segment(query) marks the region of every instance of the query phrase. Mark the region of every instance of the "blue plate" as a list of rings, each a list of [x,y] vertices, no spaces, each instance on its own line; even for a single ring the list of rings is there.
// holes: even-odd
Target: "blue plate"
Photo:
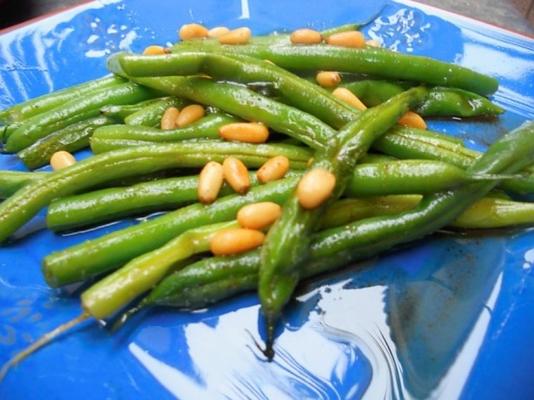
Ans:
[[[159,399],[250,398],[255,399],[334,398],[472,398],[477,399],[530,398],[534,396],[532,329],[534,325],[534,231],[520,230],[469,237],[436,235],[413,246],[303,285],[285,314],[284,328],[277,342],[277,357],[269,364],[253,342],[260,341],[257,296],[246,294],[199,312],[184,313],[169,309],[152,310],[139,316],[114,336],[95,323],[86,323],[24,361],[0,383],[0,399]],[[499,78],[501,86],[493,99],[507,110],[498,123],[433,121],[430,127],[463,138],[469,146],[482,149],[499,136],[534,116],[534,44],[531,39],[458,16],[410,2],[345,0],[335,2],[228,0],[223,3],[214,0],[152,1],[95,1],[1,34],[0,38],[0,108],[105,74],[104,57],[122,48],[137,51],[152,43],[170,43],[176,40],[176,30],[182,23],[201,22],[207,25],[248,26],[257,34],[308,26],[320,29],[339,24],[377,19],[364,28],[366,34],[399,51],[425,55],[464,65]],[[42,215],[26,228],[24,238],[0,249],[0,364],[48,330],[80,314],[78,297],[49,289],[41,277],[40,262],[45,254],[138,222],[130,219],[89,232],[62,236],[41,229]],[[13,156],[0,155],[0,169],[25,169]]]

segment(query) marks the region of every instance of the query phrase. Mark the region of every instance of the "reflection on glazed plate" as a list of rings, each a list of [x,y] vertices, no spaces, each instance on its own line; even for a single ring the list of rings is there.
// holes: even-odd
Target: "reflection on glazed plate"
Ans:
[[[335,398],[533,398],[531,328],[534,324],[534,232],[528,229],[475,236],[436,235],[415,245],[303,285],[287,311],[277,345],[276,361],[268,364],[254,343],[262,338],[258,301],[253,292],[192,314],[161,308],[142,313],[113,336],[96,323],[88,323],[23,362],[0,383],[0,399],[65,399],[242,398],[246,399]],[[507,110],[498,123],[451,121],[431,121],[430,128],[463,138],[470,147],[482,149],[505,131],[534,116],[534,44],[532,39],[411,2],[344,0],[333,4],[323,1],[285,1],[227,0],[223,7],[216,0],[152,1],[94,1],[0,35],[0,108],[105,74],[104,57],[117,50],[139,51],[148,44],[174,42],[178,25],[196,20],[208,25],[249,26],[258,34],[310,26],[318,29],[349,22],[367,21],[378,13],[378,18],[365,27],[365,33],[393,49],[458,63],[500,78],[501,86],[493,99]],[[77,297],[47,288],[40,274],[40,260],[48,253],[140,221],[130,219],[77,235],[59,236],[40,228],[43,224],[42,215],[32,223],[33,234],[0,249],[0,363],[50,329],[80,313]],[[0,155],[0,169],[25,169],[13,156]]]

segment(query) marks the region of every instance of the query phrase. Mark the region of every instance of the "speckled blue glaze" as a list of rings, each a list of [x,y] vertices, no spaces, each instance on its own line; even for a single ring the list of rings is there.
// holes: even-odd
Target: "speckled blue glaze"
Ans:
[[[262,336],[256,295],[247,294],[193,314],[158,308],[139,315],[114,336],[90,321],[23,362],[0,383],[0,399],[163,399],[250,398],[254,399],[329,398],[464,398],[469,399],[530,398],[534,397],[532,329],[534,322],[534,231],[521,230],[467,237],[436,235],[402,250],[303,285],[286,313],[274,363],[267,363],[255,344]],[[196,20],[207,25],[250,26],[256,34],[307,26],[324,28],[343,23],[366,21],[379,12],[379,17],[365,28],[366,34],[397,50],[455,62],[498,77],[502,85],[493,99],[507,111],[497,124],[456,121],[431,121],[431,128],[464,138],[471,147],[482,149],[505,131],[534,116],[534,43],[530,39],[410,2],[343,0],[327,7],[325,1],[286,1],[229,0],[223,4],[214,0],[96,1],[0,35],[0,108],[105,74],[104,58],[118,49],[142,50],[147,44],[174,42],[179,25]],[[0,249],[0,364],[40,335],[79,314],[78,291],[58,292],[47,288],[40,273],[40,260],[48,253],[137,222],[130,219],[92,231],[63,237],[42,229],[42,215],[20,234],[23,238]],[[0,169],[25,169],[13,156],[1,155]]]

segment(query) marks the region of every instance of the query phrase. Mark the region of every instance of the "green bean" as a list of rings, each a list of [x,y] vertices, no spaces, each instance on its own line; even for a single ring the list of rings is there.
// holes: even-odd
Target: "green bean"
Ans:
[[[375,142],[373,146],[375,149],[402,159],[425,159],[442,161],[466,169],[481,156],[481,153],[466,148],[460,145],[456,145],[452,142],[430,137],[424,138],[421,134],[421,130],[413,128],[395,128],[387,135]],[[534,173],[527,167],[525,170],[525,177],[507,180],[501,183],[500,187],[506,190],[522,194],[534,193]],[[417,140],[417,145],[414,145],[414,140]]]
[[[0,199],[5,199],[11,196],[17,191],[23,187],[29,184],[34,183],[40,180],[48,175],[48,173],[40,172],[28,172],[16,171],[4,170],[0,172]]]
[[[129,125],[111,125],[100,128],[95,131],[93,137],[95,139],[123,139],[156,142],[172,142],[190,139],[203,138],[211,138],[216,139],[220,138],[218,131],[221,126],[239,121],[227,114],[217,113],[213,113],[185,127],[172,130],[164,130],[138,125],[139,126]]]
[[[335,189],[327,201],[315,208],[309,209],[302,207],[302,200],[296,192],[284,205],[282,214],[270,229],[261,252],[261,264],[258,291],[267,326],[268,342],[273,341],[275,325],[284,306],[291,296],[295,287],[299,280],[300,266],[307,254],[311,232],[315,229],[327,207],[344,192],[350,179],[350,173],[359,159],[366,153],[374,141],[397,123],[398,119],[412,107],[424,100],[427,92],[425,88],[413,88],[376,107],[366,110],[354,121],[341,130],[325,151],[316,153],[316,159],[310,169],[322,168],[335,176]]]
[[[113,270],[138,256],[158,248],[185,231],[206,225],[233,220],[238,210],[246,204],[262,201],[271,201],[279,203],[296,184],[297,179],[293,177],[251,188],[247,195],[232,195],[221,198],[208,206],[197,203],[163,215],[137,225],[132,226],[57,252],[52,253],[44,259],[43,270],[46,280],[53,287],[69,283],[56,280],[55,276],[73,275],[77,274],[77,278],[72,277],[73,281],[80,281],[107,271]]]
[[[115,76],[109,76],[73,86],[47,94],[41,96],[10,107],[4,110],[0,111],[0,122],[8,123],[19,122],[50,110],[72,100],[80,98],[100,89],[113,87],[125,83],[125,79]]]
[[[74,123],[99,114],[99,108],[107,104],[120,104],[137,102],[155,96],[154,92],[133,83],[125,83],[114,87],[101,89],[90,93],[82,98],[76,98],[55,108],[43,113],[37,115],[26,120],[8,137],[5,148],[9,152],[14,152],[19,151],[29,146],[39,139],[55,131]]]
[[[360,164],[355,167],[351,180],[344,194],[348,196],[373,196],[389,194],[429,194],[434,193],[479,180],[503,179],[503,176],[472,176],[463,169],[440,161],[414,160],[397,160],[377,163]]]
[[[68,126],[53,133],[37,141],[28,147],[18,153],[18,157],[23,161],[27,168],[34,169],[42,166],[48,164],[51,156],[56,152],[62,150],[73,152],[83,149],[89,145],[89,139],[95,130],[99,127],[114,123],[114,119],[104,116],[100,116],[81,121]]]
[[[302,277],[308,277],[335,270],[347,263],[373,256],[400,244],[425,236],[454,220],[475,201],[495,186],[495,181],[471,185],[426,197],[415,209],[398,214],[369,218],[336,228],[323,230],[314,235],[307,263],[303,265]],[[245,290],[256,288],[260,266],[260,252],[256,250],[245,254],[231,257],[207,258],[171,274],[155,287],[144,301],[142,305],[164,305],[185,308],[200,308]],[[476,162],[470,172],[476,174],[514,173],[532,161],[534,154],[534,124],[531,123],[500,140],[489,149],[487,153]]]
[[[355,73],[396,80],[405,80],[439,86],[454,87],[474,92],[484,96],[494,93],[498,87],[498,83],[496,79],[457,65],[446,63],[426,57],[402,54],[385,49],[367,48],[361,49],[345,48],[328,45],[286,46],[264,44],[253,44],[237,46],[227,45],[220,45],[217,41],[203,40],[191,45],[190,49],[209,51],[223,51],[224,53],[248,55],[261,59],[268,59],[283,68],[291,70],[331,70]],[[178,52],[183,50],[183,46],[176,46],[173,50]]]
[[[139,183],[128,187],[110,188],[57,199],[50,204],[47,214],[47,224],[53,231],[66,226],[70,229],[91,225],[114,220],[120,217],[155,211],[160,211],[172,209],[197,201],[198,176],[184,176]],[[221,189],[220,196],[225,196],[233,193],[232,189],[225,184]],[[249,177],[252,185],[257,185],[256,175],[251,173]]]
[[[502,108],[494,104],[483,96],[461,89],[444,87],[435,87],[430,89],[427,99],[414,111],[425,117],[491,117],[496,116],[504,112]],[[344,84],[342,86],[350,90],[366,105],[370,107],[380,104],[397,94],[402,92],[413,85],[412,84],[396,83],[388,81],[372,80],[361,80]]]
[[[165,110],[170,107],[175,107],[180,108],[185,105],[185,101],[174,97],[168,97],[146,107],[145,108],[134,113],[124,119],[125,124],[134,126],[138,125],[152,127],[159,127],[161,118]]]
[[[204,165],[210,159],[220,161],[229,156],[234,156],[253,167],[258,167],[268,159],[279,154],[285,154],[297,165],[299,161],[304,165],[310,154],[305,149],[287,145],[252,145],[237,143],[210,141],[196,141],[187,143],[157,145],[120,150],[88,158],[67,168],[53,172],[44,179],[26,186],[0,204],[0,242],[4,241],[21,226],[55,198],[71,194],[86,188],[121,178],[154,172],[177,167],[198,167]]]
[[[118,270],[112,273],[83,292],[81,297],[83,309],[95,318],[102,319],[109,317],[129,303],[138,296],[151,289],[181,261],[185,260],[195,254],[208,251],[213,234],[221,230],[238,227],[237,221],[230,221],[189,230],[181,234],[160,248],[147,253],[134,259]],[[73,277],[56,277],[58,279],[68,281]]]

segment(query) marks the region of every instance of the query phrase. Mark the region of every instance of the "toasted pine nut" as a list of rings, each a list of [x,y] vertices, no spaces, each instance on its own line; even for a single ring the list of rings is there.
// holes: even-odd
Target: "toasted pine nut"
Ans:
[[[186,106],[182,109],[176,119],[176,126],[181,128],[190,124],[202,118],[205,114],[205,110],[203,106],[195,104]]]
[[[328,44],[336,46],[355,48],[361,48],[365,47],[365,41],[364,37],[362,33],[358,31],[349,31],[345,32],[341,32],[328,36],[326,40]]]
[[[218,26],[220,27],[215,27],[209,30],[208,33],[208,37],[213,38],[217,38],[226,33],[230,32],[230,29],[226,27],[222,26]]]
[[[370,47],[374,47],[379,48],[381,47],[381,43],[377,40],[375,39],[371,39],[366,41],[366,45]]]
[[[222,44],[229,44],[231,45],[244,44],[248,43],[251,37],[251,33],[250,29],[246,27],[235,29],[229,32],[218,37],[219,42]]]
[[[289,169],[289,159],[285,156],[277,156],[270,159],[264,163],[256,173],[257,178],[261,183],[265,183],[273,181],[282,178],[286,174]]]
[[[218,256],[227,255],[231,255],[245,252],[261,246],[265,239],[265,234],[262,232],[257,230],[238,228],[222,230],[214,234],[210,242],[210,248],[213,254]]]
[[[53,170],[59,170],[70,166],[76,163],[74,156],[70,153],[66,151],[59,151],[54,153],[53,153],[50,159],[50,164]]]
[[[269,136],[269,130],[263,123],[230,123],[219,128],[219,134],[223,139],[239,141],[249,143],[262,143],[266,142]]]
[[[185,24],[180,28],[179,32],[179,36],[182,40],[186,40],[199,39],[204,38],[208,36],[208,29],[202,25],[194,23],[190,24]]]
[[[229,157],[224,160],[223,165],[223,173],[225,181],[238,193],[243,194],[247,192],[250,187],[250,181],[247,167],[238,159],[234,157]]]
[[[336,97],[341,100],[347,103],[353,107],[361,111],[367,109],[364,103],[355,95],[349,90],[345,88],[337,88],[331,93]]]
[[[166,54],[166,51],[164,47],[156,45],[151,45],[147,47],[146,47],[143,52],[144,55],[161,55]]]
[[[281,207],[277,204],[273,202],[260,202],[247,205],[240,209],[237,214],[237,222],[244,228],[261,230],[269,226],[279,218],[281,214]]]
[[[410,111],[408,111],[399,119],[398,123],[401,125],[414,128],[425,129],[427,128],[426,122],[424,120],[420,115],[414,112]]]
[[[161,130],[168,130],[175,129],[176,127],[176,119],[178,118],[180,111],[175,107],[170,107],[165,110],[165,111],[161,119],[160,126]]]
[[[337,86],[341,81],[341,77],[339,73],[334,71],[320,71],[316,76],[316,80],[319,85],[326,88],[332,88]]]
[[[301,179],[297,187],[297,197],[301,206],[306,209],[312,209],[321,205],[324,201],[330,197],[335,187],[336,179],[332,173],[322,168],[314,168],[305,174]]]
[[[321,33],[317,31],[310,29],[299,29],[292,32],[290,36],[290,39],[293,44],[317,44],[321,43],[322,39]]]
[[[214,161],[210,161],[205,165],[200,174],[197,192],[199,201],[204,204],[209,204],[216,200],[223,183],[223,169],[222,165]]]

